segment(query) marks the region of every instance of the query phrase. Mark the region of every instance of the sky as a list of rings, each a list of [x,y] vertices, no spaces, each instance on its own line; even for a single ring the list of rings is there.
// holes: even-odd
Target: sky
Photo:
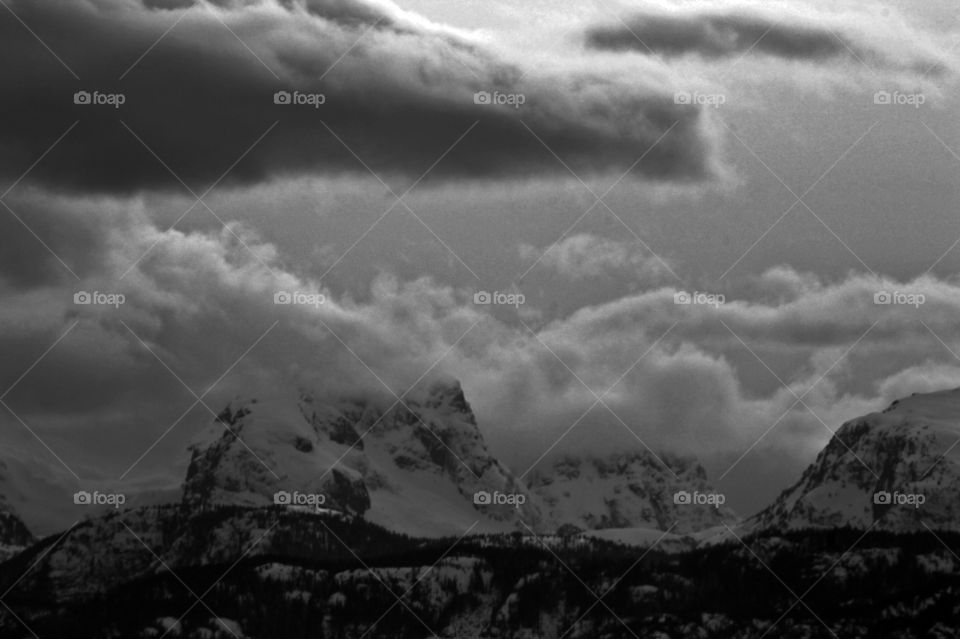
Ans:
[[[5,474],[52,486],[113,482],[139,489],[173,486],[183,477],[189,440],[235,397],[269,397],[302,387],[329,398],[364,392],[390,400],[441,374],[460,380],[491,449],[519,475],[561,453],[607,454],[631,448],[696,454],[736,511],[750,515],[795,481],[840,424],[911,393],[960,386],[960,101],[960,23],[951,2],[554,2],[331,0],[4,0],[0,22],[5,96],[0,105],[0,416]],[[9,495],[41,529],[57,519],[13,489]]]

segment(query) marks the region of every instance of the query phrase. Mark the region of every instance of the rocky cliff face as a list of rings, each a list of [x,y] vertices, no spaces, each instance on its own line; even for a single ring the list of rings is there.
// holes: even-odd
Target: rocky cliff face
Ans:
[[[849,421],[842,426],[797,483],[782,493],[774,503],[757,515],[754,522],[761,528],[788,529],[848,526],[865,528],[875,524],[877,528],[894,531],[923,530],[925,525],[935,529],[960,530],[960,419],[960,389],[912,396],[895,402],[886,410]]]

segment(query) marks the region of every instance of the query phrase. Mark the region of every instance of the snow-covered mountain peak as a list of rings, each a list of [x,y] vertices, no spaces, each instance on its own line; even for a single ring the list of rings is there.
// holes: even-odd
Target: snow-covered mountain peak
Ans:
[[[475,421],[472,409],[465,397],[464,392],[458,380],[443,380],[434,382],[429,388],[423,401],[424,407],[429,409],[447,413],[454,413],[463,415],[465,419]]]
[[[881,413],[888,416],[921,419],[927,422],[933,422],[956,423],[957,416],[960,415],[960,388],[926,393],[915,393],[907,397],[896,400]]]
[[[585,529],[618,528],[646,528],[686,533],[697,531],[735,520],[733,513],[723,505],[725,498],[710,487],[705,470],[695,459],[666,454],[655,455],[644,448],[601,457],[562,455],[532,472],[528,479],[532,490],[542,497],[552,520],[574,524]],[[705,503],[694,503],[702,496]]]
[[[960,389],[911,396],[894,402],[885,410],[851,420],[843,424],[796,484],[784,491],[776,501],[754,518],[760,528],[793,528],[848,526],[865,528],[875,524],[879,528],[896,531],[912,531],[923,527],[960,530],[960,415]]]
[[[201,508],[217,504],[253,506],[269,505],[277,491],[318,494],[324,497],[326,507],[358,515],[396,530],[430,536],[461,533],[476,522],[478,530],[507,531],[542,523],[536,500],[488,450],[459,384],[442,383],[387,407],[363,400],[319,401],[307,391],[278,398],[232,402],[205,431],[221,431],[218,437],[203,436],[191,446],[191,458],[184,488],[184,505]],[[508,504],[475,502],[475,494],[520,496]]]

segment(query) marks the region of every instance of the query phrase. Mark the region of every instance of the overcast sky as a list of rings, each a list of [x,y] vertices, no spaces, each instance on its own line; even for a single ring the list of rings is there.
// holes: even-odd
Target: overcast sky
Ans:
[[[182,477],[185,444],[233,396],[267,397],[304,386],[322,394],[404,392],[427,371],[460,379],[493,451],[518,473],[556,453],[645,447],[696,454],[742,515],[751,513],[798,477],[840,423],[912,392],[960,386],[960,101],[960,27],[953,2],[560,2],[309,0],[5,0],[0,22],[4,98],[0,104],[0,389],[5,407],[0,418],[9,472],[72,485],[120,478],[130,486],[171,485]],[[74,304],[79,291],[123,294],[123,305]],[[521,306],[474,304],[479,291],[521,294]],[[321,305],[273,303],[280,291],[326,296]],[[681,292],[706,292],[715,304],[676,304]],[[882,291],[902,293],[889,304],[874,303]],[[301,104],[274,103],[279,90]]]

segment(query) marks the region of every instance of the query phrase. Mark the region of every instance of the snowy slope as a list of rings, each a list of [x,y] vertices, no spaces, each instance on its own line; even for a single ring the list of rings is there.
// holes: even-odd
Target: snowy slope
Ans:
[[[199,509],[218,504],[257,506],[272,504],[275,491],[324,494],[326,507],[357,515],[396,531],[428,537],[460,534],[475,524],[474,532],[495,532],[538,527],[542,519],[535,499],[489,452],[458,382],[438,383],[404,404],[387,409],[362,401],[319,403],[308,394],[234,403],[222,412],[220,418],[191,448],[192,455],[184,487],[183,504]],[[523,505],[476,505],[473,497],[477,491],[522,495]]]
[[[876,523],[878,528],[895,531],[922,530],[924,524],[932,528],[960,530],[960,418],[960,389],[911,396],[895,402],[886,410],[849,421],[842,426],[797,483],[782,493],[774,503],[756,516],[753,521],[760,529],[792,529],[814,527],[850,526],[864,528]],[[890,494],[890,503],[874,503],[877,492],[881,502]]]
[[[662,454],[659,459],[643,449],[631,452],[615,454],[604,458],[562,456],[545,468],[533,470],[528,479],[531,490],[541,497],[551,519],[560,522],[571,523],[584,529],[628,528],[666,530],[679,534],[694,532],[735,520],[733,513],[723,506],[675,503],[674,497],[678,492],[716,494],[709,484],[704,469],[694,459]]]

